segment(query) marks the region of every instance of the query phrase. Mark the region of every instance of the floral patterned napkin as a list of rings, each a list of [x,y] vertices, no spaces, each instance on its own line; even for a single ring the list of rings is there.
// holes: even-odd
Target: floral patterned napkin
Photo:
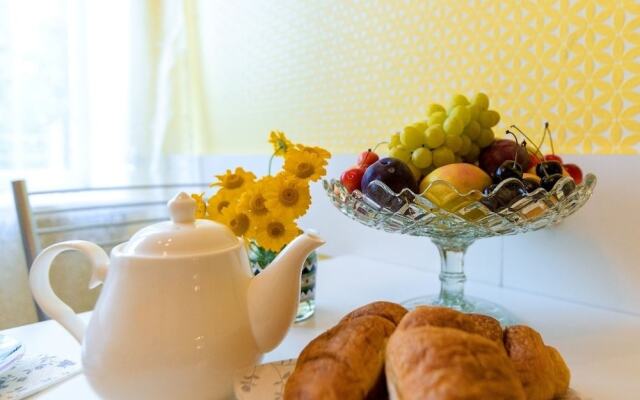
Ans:
[[[287,380],[295,368],[296,359],[289,359],[270,363],[258,365],[247,370],[235,377],[234,388],[235,397],[239,400],[283,400],[284,388]],[[582,396],[573,389],[569,389],[566,395],[557,400],[592,400],[594,399]]]
[[[36,393],[46,388],[71,377],[81,371],[81,367],[79,363],[53,355],[45,354],[36,354],[34,355],[26,355],[16,363],[9,369],[0,373],[0,400],[19,400]]]
[[[290,359],[270,363],[258,365],[247,370],[237,376],[234,383],[234,391],[235,395],[238,400],[282,400],[284,391],[284,386],[288,378],[295,368],[296,359]]]

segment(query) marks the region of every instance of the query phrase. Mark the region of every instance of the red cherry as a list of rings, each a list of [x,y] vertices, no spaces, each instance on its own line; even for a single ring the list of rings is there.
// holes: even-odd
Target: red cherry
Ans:
[[[561,157],[557,155],[553,154],[548,154],[544,156],[544,160],[547,161],[556,161],[560,163],[561,164],[563,164],[563,161]]]
[[[365,169],[358,166],[355,166],[350,168],[343,172],[340,179],[342,184],[346,187],[349,193],[350,193],[357,189],[357,190],[361,190],[361,181],[365,171]]]
[[[369,150],[362,152],[359,156],[357,161],[357,165],[363,168],[365,168],[378,161],[379,157],[376,153],[369,149]]]
[[[583,175],[581,169],[575,164],[564,164],[563,166],[564,168],[569,174],[572,177],[576,184],[580,184],[581,183],[583,179]]]

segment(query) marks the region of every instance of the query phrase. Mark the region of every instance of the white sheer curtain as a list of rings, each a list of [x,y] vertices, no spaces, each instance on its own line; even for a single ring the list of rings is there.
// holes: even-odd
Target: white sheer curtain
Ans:
[[[192,182],[201,180],[198,160],[194,156],[207,128],[202,122],[206,107],[201,91],[198,37],[194,2],[190,0],[141,1],[115,0],[107,2],[79,0],[0,0],[0,328],[35,321],[35,314],[27,286],[26,273],[10,190],[10,179],[26,179],[31,189],[51,189],[68,187],[122,185],[137,183]]]
[[[132,53],[131,66],[130,119],[131,143],[136,150],[131,153],[133,164],[140,167],[133,176],[144,179],[184,180],[200,178],[198,158],[194,156],[200,153],[209,138],[207,122],[207,100],[204,92],[199,23],[196,0],[142,0],[131,3],[131,41]]]

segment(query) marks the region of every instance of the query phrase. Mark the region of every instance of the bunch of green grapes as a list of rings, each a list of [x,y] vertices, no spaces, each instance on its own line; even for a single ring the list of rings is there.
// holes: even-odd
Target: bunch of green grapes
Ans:
[[[431,104],[427,109],[427,119],[412,124],[406,127],[400,132],[393,135],[389,144],[389,156],[399,159],[408,165],[416,177],[428,174],[432,169],[456,162],[464,162],[475,163],[482,148],[489,146],[495,140],[495,135],[492,129],[501,120],[498,112],[489,109],[489,100],[487,95],[483,93],[477,93],[470,102],[464,95],[457,94],[452,97],[448,110],[440,104]]]

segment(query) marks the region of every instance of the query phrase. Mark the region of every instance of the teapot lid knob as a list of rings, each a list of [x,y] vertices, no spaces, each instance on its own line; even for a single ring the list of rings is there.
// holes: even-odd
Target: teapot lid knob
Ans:
[[[196,201],[188,194],[184,192],[180,192],[172,199],[168,202],[168,206],[171,219],[174,223],[191,223],[195,221]]]

